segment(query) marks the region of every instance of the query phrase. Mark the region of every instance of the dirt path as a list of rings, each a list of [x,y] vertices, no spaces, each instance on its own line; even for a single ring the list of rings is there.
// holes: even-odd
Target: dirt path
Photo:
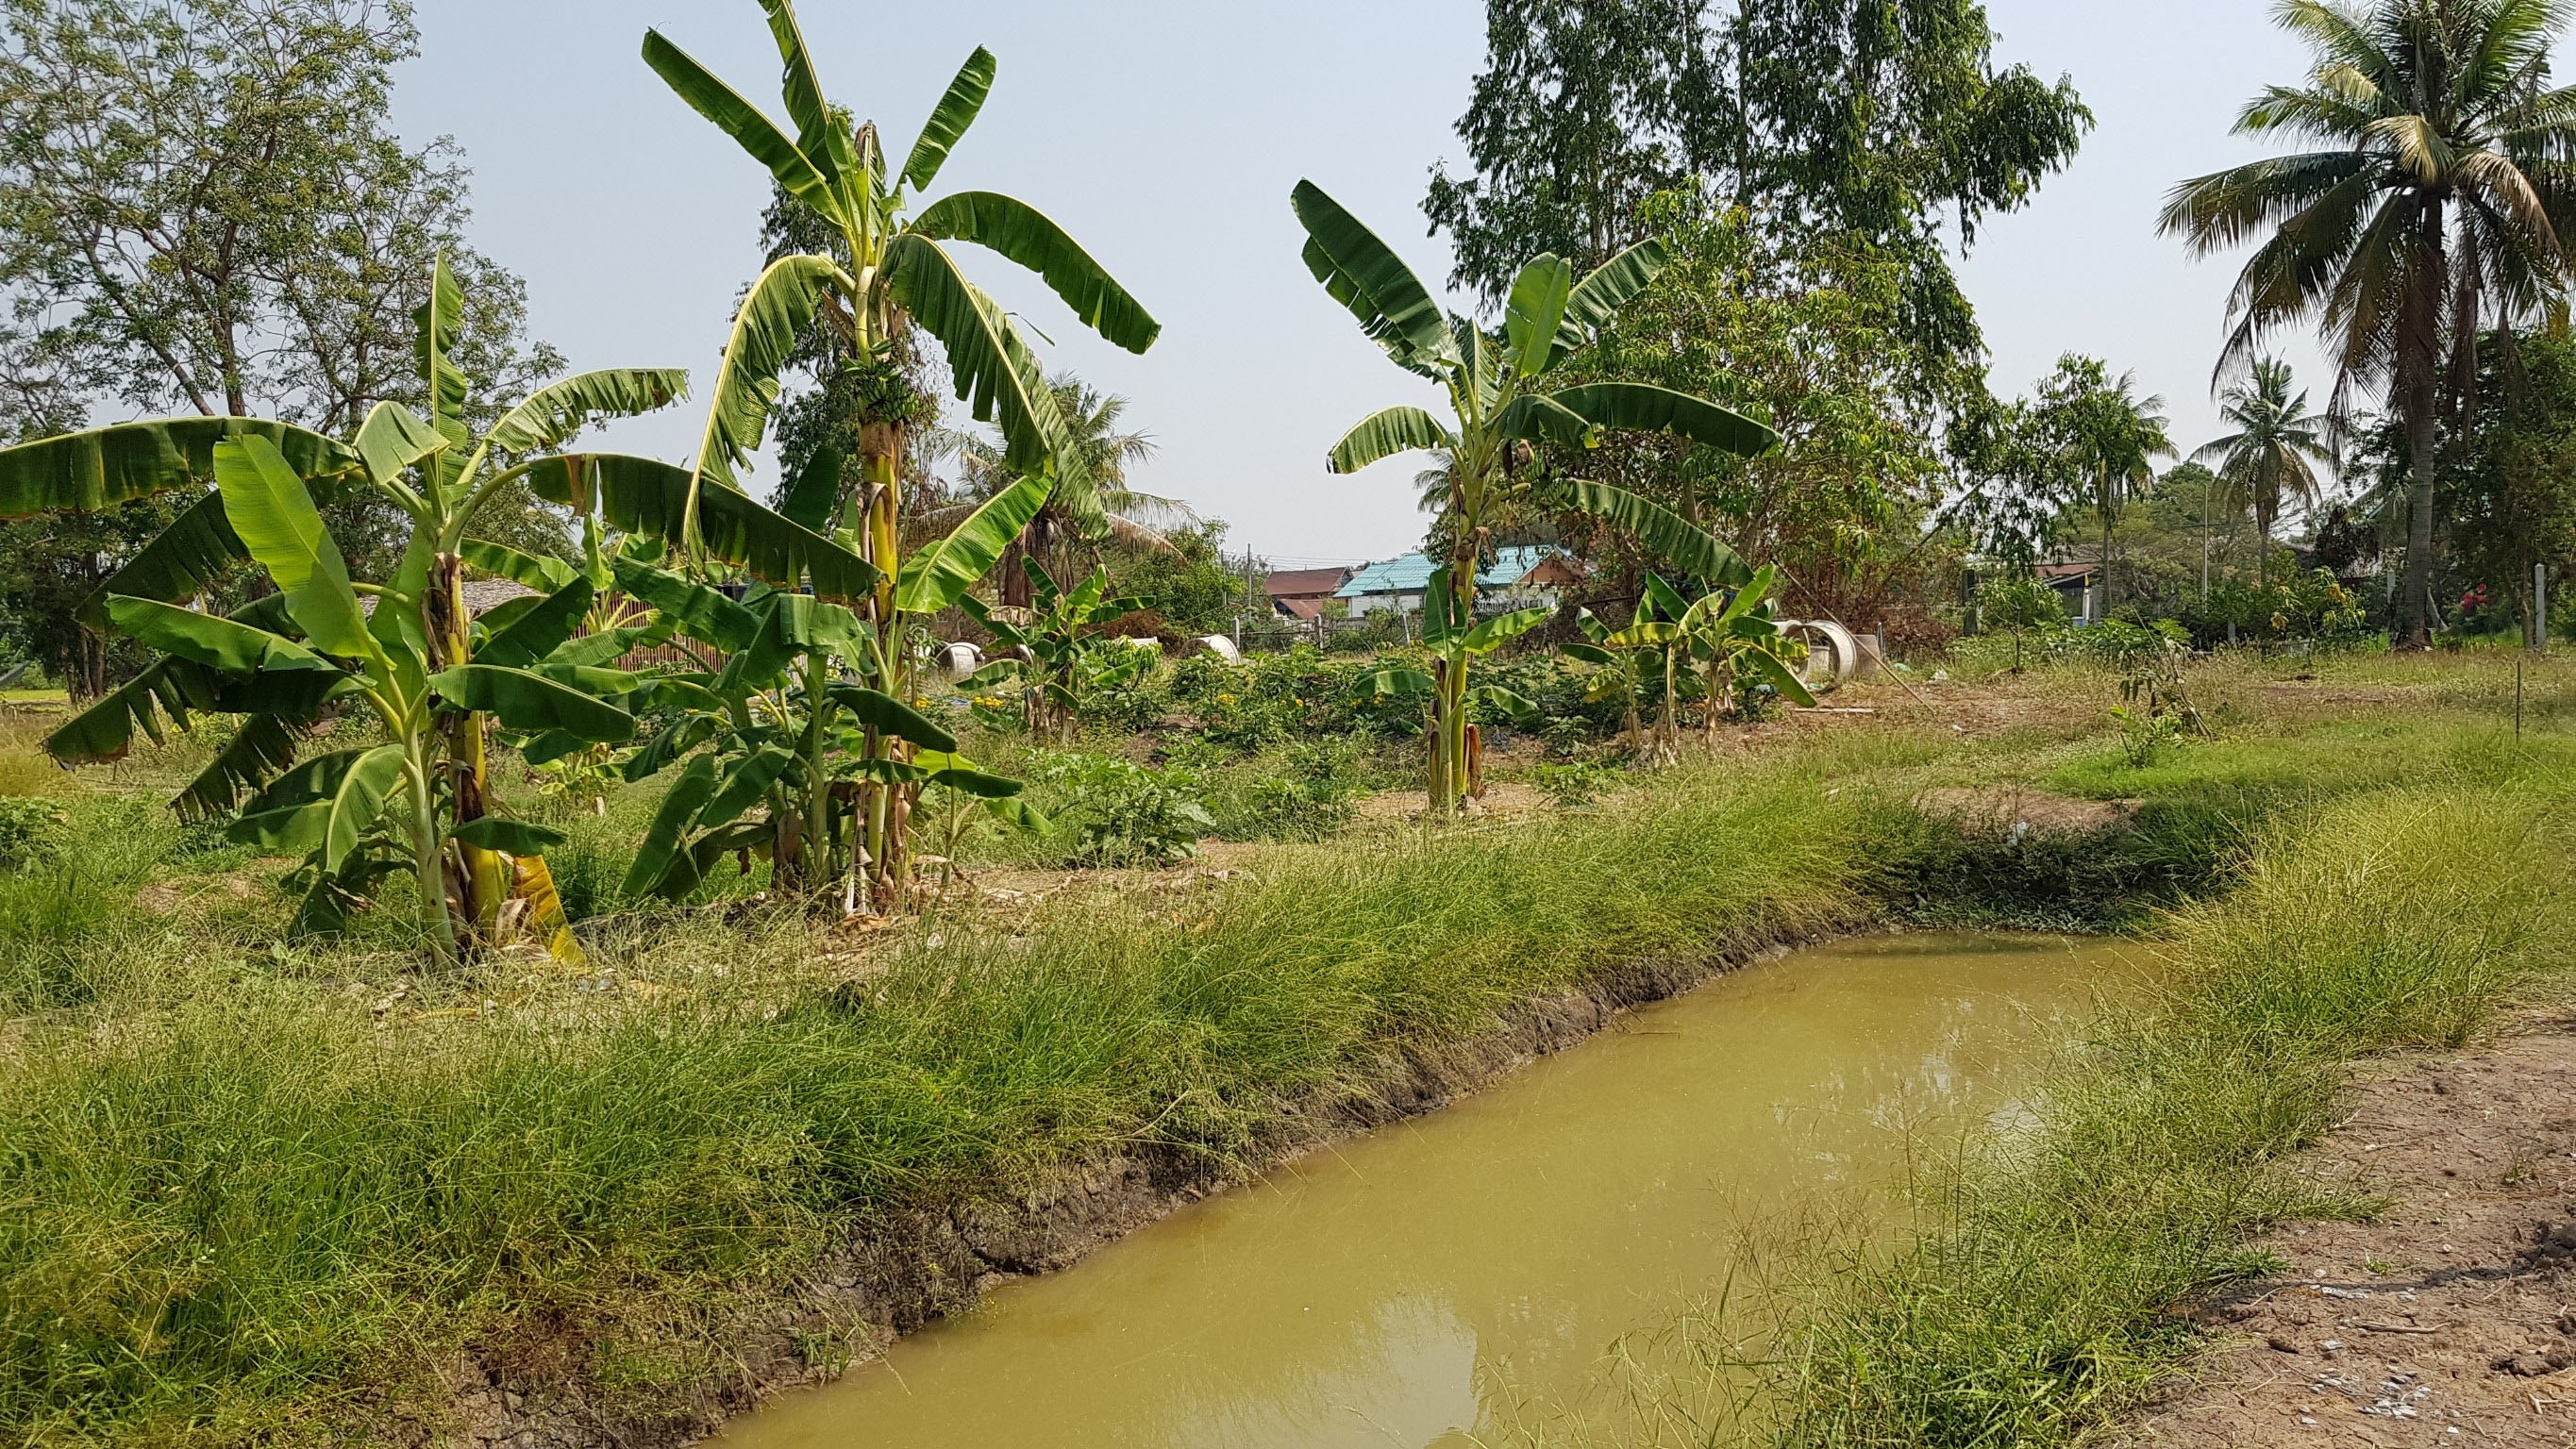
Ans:
[[[2301,1167],[2323,1179],[2386,1195],[2392,1204],[2375,1223],[2290,1224],[2263,1245],[2288,1266],[2279,1277],[2230,1294],[2203,1316],[2222,1341],[2195,1382],[2138,1424],[2133,1443],[2189,1449],[2282,1449],[2311,1445],[2459,1445],[2576,1446],[2576,1020],[2533,1020],[2524,1033],[2470,1054],[2393,1062],[2349,1092],[2346,1121]]]

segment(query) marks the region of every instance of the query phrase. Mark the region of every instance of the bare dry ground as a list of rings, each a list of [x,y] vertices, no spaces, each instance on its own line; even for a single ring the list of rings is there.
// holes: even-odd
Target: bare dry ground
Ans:
[[[2133,1443],[2187,1449],[2283,1449],[2300,1446],[2576,1445],[2576,1018],[2530,1020],[2521,1033],[2469,1054],[2393,1061],[2349,1092],[2345,1122],[2299,1165],[2321,1179],[2385,1196],[2390,1205],[2371,1222],[2289,1224],[2262,1245],[2287,1266],[2279,1276],[2223,1297],[2200,1316],[2222,1340],[2197,1377],[2136,1426]]]

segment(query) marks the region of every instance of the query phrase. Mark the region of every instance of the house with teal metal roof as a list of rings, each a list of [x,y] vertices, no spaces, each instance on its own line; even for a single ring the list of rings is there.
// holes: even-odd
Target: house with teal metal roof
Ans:
[[[1500,549],[1479,573],[1480,601],[1510,599],[1516,607],[1554,603],[1557,591],[1579,578],[1579,571],[1560,549],[1542,546],[1518,546]],[[1346,602],[1353,617],[1393,609],[1415,614],[1422,610],[1431,579],[1439,566],[1429,555],[1417,551],[1393,560],[1363,565],[1335,595]]]

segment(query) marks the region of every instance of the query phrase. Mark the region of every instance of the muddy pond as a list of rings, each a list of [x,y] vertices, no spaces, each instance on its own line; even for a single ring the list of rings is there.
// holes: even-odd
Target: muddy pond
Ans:
[[[1615,1339],[1654,1327],[1741,1263],[1746,1234],[1777,1234],[1819,1212],[1850,1222],[1909,1160],[2016,1111],[2016,1094],[2103,1000],[2135,991],[2148,958],[2133,944],[1921,934],[1840,944],[1773,960],[1625,1018],[1591,1041],[1535,1065],[1446,1110],[1310,1156],[1139,1232],[1058,1275],[1003,1285],[970,1314],[927,1328],[833,1386],[783,1398],[724,1432],[723,1449],[1359,1449],[1469,1449],[1539,1402],[1582,1394]]]

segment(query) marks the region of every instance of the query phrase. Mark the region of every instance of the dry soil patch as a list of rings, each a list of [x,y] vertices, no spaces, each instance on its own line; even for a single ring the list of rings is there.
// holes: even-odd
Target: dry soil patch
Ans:
[[[2576,1446],[2576,1110],[2576,1022],[2552,1019],[2498,1045],[2466,1055],[2399,1062],[2350,1091],[2345,1122],[2301,1163],[2301,1170],[2388,1196],[2393,1204],[2375,1222],[2291,1224],[2263,1244],[2288,1265],[2279,1277],[2227,1295],[2200,1316],[2223,1340],[2193,1384],[2137,1424],[2133,1442],[2186,1449],[2430,1445]]]

